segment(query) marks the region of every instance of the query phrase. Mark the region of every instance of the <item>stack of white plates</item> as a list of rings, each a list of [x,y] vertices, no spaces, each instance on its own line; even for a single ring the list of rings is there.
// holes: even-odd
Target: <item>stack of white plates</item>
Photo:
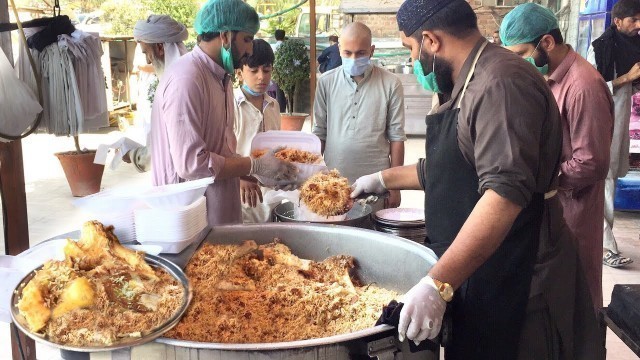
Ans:
[[[150,188],[143,192],[139,195],[140,199],[150,207],[157,209],[175,209],[178,207],[185,207],[193,204],[203,196],[208,186],[213,183],[213,178],[204,178],[202,179],[175,184],[159,186]]]
[[[86,213],[86,220],[95,220],[99,221],[106,226],[110,225],[114,226],[114,232],[121,243],[130,243],[136,241],[136,237],[134,219],[134,210],[147,207],[148,206],[135,195],[143,189],[131,187],[103,191],[96,194],[75,200],[74,204]]]
[[[114,228],[114,232],[121,244],[136,242],[136,233],[134,221],[134,214],[131,210],[127,212],[119,212],[121,213],[110,212],[96,213],[93,218],[106,226],[112,225]]]
[[[200,196],[196,201],[187,206],[178,206],[144,209],[139,209],[134,212],[136,236],[137,241],[146,245],[161,245],[163,253],[178,253],[188,246],[194,241],[198,239],[199,235],[207,226],[206,197]]]

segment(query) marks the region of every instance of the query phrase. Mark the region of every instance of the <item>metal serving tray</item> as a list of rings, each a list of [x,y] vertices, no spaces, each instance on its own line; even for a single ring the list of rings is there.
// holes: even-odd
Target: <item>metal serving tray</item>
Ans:
[[[52,342],[47,339],[45,335],[40,334],[30,331],[24,318],[19,312],[17,304],[27,283],[35,276],[35,272],[41,269],[43,265],[28,274],[18,285],[14,291],[11,300],[11,313],[12,319],[16,326],[24,333],[35,341],[63,350],[83,352],[112,351],[118,349],[145,344],[159,337],[177,324],[187,309],[192,299],[193,294],[191,286],[187,278],[182,269],[164,258],[147,254],[145,258],[148,264],[155,268],[160,268],[164,270],[168,273],[182,285],[184,294],[182,303],[174,315],[170,318],[162,325],[149,333],[139,338],[130,338],[108,346],[84,347],[69,346]]]

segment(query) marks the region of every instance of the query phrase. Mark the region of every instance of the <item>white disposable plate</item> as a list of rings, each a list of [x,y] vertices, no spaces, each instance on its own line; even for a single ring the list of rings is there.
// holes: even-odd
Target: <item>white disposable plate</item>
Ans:
[[[181,206],[189,206],[205,194],[206,188],[214,182],[212,178],[198,179],[200,180],[188,181],[183,183],[166,185],[162,186],[154,187],[139,196],[149,206],[153,208],[169,209]]]

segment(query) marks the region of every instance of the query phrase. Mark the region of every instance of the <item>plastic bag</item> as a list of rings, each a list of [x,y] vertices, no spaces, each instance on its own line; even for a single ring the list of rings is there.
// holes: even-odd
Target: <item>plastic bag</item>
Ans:
[[[39,113],[43,110],[36,97],[28,86],[16,76],[12,67],[4,52],[0,51],[0,133],[12,136],[20,136],[31,126]],[[0,137],[0,141],[11,141]]]

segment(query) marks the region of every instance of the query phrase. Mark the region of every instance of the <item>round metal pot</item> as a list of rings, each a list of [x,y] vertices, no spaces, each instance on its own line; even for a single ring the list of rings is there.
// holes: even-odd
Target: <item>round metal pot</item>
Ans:
[[[363,205],[356,202],[348,213],[346,219],[339,221],[323,222],[320,224],[329,224],[347,226],[369,229],[373,229],[373,224],[371,220],[371,215],[372,209],[370,205],[365,204]],[[286,202],[275,207],[273,211],[275,218],[278,222],[310,223],[313,223],[310,221],[299,220],[294,217],[294,210],[295,204],[292,202]]]
[[[238,244],[247,239],[255,240],[259,244],[265,244],[277,237],[299,257],[319,261],[338,254],[348,254],[356,258],[356,276],[365,284],[374,283],[378,286],[405,293],[424,276],[437,260],[436,256],[430,249],[411,241],[387,234],[373,231],[334,225],[277,223],[267,224],[224,226],[215,227],[203,241],[218,244]],[[165,354],[193,353],[201,354],[200,358],[213,355],[221,359],[258,358],[280,359],[291,358],[348,359],[358,354],[366,353],[379,347],[403,352],[397,359],[438,359],[438,351],[426,351],[409,354],[407,342],[399,344],[395,336],[396,332],[393,327],[386,325],[378,325],[361,331],[324,338],[279,343],[237,344],[207,343],[162,338],[155,340],[159,343],[149,345],[154,354],[160,353]],[[184,267],[193,253],[186,252],[170,258],[178,265]],[[143,358],[144,354],[129,353],[130,358]]]

